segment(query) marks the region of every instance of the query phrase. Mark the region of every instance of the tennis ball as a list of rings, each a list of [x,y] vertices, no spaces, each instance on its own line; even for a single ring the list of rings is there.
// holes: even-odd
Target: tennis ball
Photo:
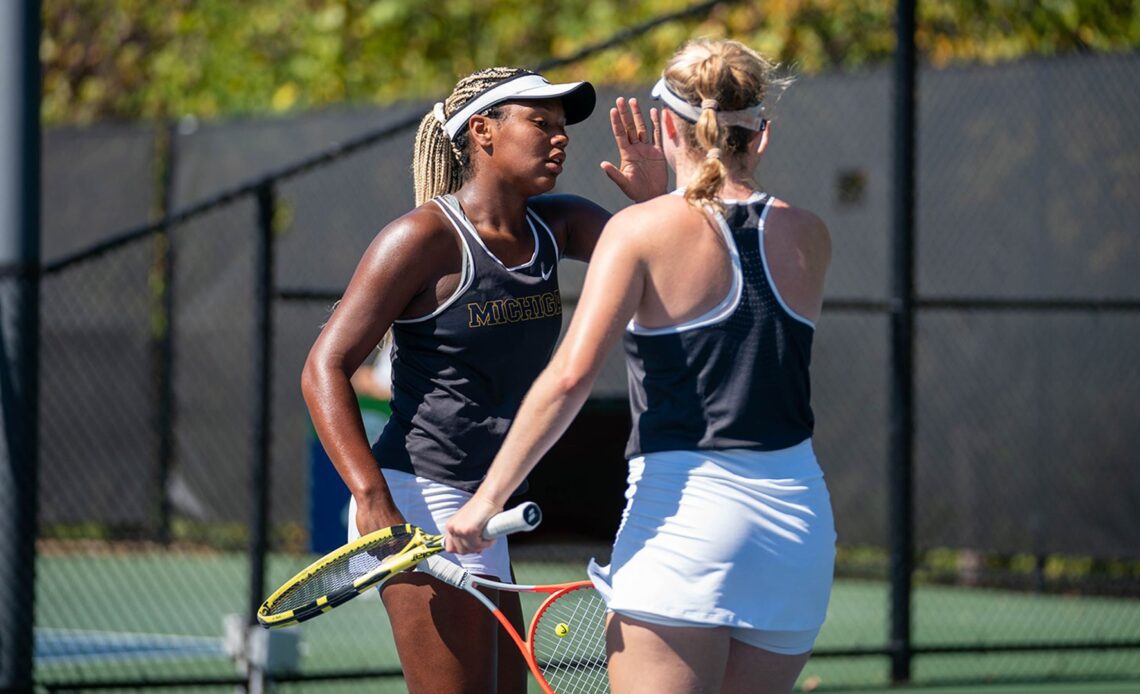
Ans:
[[[555,628],[555,634],[560,638],[567,636],[569,632],[569,626],[565,623],[558,623]]]

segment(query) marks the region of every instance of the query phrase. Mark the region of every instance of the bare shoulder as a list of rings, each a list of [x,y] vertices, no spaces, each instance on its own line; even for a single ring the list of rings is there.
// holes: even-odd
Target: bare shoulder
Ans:
[[[772,208],[769,214],[769,223],[773,223],[787,227],[790,231],[800,234],[819,237],[827,237],[829,233],[826,225],[822,219],[814,213],[803,208],[796,207],[778,198],[773,198]]]
[[[387,315],[389,319],[428,314],[438,306],[437,293],[449,293],[457,283],[463,260],[462,243],[443,211],[429,202],[397,218],[382,228],[375,236],[357,267],[341,303],[357,305],[368,315]]]
[[[830,233],[824,221],[816,214],[808,210],[794,206],[780,199],[774,199],[765,226],[766,236],[791,243],[826,263],[830,259],[831,247]]]
[[[682,227],[688,222],[702,223],[702,213],[678,195],[662,195],[647,201],[626,207],[614,215],[606,230],[612,228],[618,233],[632,237],[649,234],[657,236],[670,234],[674,232],[683,233]]]
[[[644,202],[628,206],[614,215],[606,226],[599,247],[604,244],[610,247],[621,246],[620,254],[653,264],[662,259],[676,255],[677,249],[687,248],[696,234],[708,226],[709,220],[706,213],[692,205],[679,195],[663,195]]]
[[[459,270],[461,254],[460,240],[443,211],[433,204],[426,203],[400,216],[382,228],[373,239],[364,255],[358,270],[387,276],[396,273],[406,281],[425,282],[434,276]]]
[[[381,230],[380,235],[394,237],[394,240],[400,240],[410,243],[432,243],[455,238],[455,232],[446,214],[436,205],[432,203],[425,203],[393,220]]]

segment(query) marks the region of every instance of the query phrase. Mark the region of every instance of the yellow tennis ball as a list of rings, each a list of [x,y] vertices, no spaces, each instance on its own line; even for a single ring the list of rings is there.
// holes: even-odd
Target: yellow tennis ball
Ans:
[[[560,623],[556,625],[554,630],[556,635],[560,638],[567,636],[569,632],[569,626],[565,623]]]

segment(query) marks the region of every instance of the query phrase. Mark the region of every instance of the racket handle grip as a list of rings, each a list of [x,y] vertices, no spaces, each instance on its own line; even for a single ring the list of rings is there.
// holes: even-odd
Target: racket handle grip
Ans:
[[[461,589],[468,576],[468,572],[459,566],[438,555],[433,555],[424,560],[419,567],[423,571],[448,584]]]
[[[514,533],[532,530],[540,524],[542,519],[542,514],[538,505],[533,502],[525,502],[517,506],[491,517],[485,526],[483,534],[485,539],[492,539]]]

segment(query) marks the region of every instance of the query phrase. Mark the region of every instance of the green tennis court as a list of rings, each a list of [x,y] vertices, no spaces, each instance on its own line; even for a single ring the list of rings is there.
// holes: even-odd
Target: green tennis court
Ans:
[[[248,565],[243,555],[209,552],[168,553],[133,551],[50,553],[40,556],[38,571],[36,678],[43,684],[81,680],[150,680],[234,676],[235,666],[223,649],[223,616],[243,613]],[[1140,620],[1140,600],[1026,594],[995,590],[920,586],[915,593],[915,612],[921,617],[914,641],[920,646],[1037,642],[1124,641],[1134,639]],[[1135,681],[1123,685],[1112,680],[1140,677],[1140,652],[1133,649],[1020,653],[982,653],[922,656],[916,660],[915,679],[923,683],[946,682],[946,687],[913,690],[947,693],[967,691],[952,685],[956,682],[994,683],[968,691],[1021,692],[1105,692],[1136,691]],[[370,595],[293,629],[300,637],[299,669],[306,674],[363,669],[398,670],[398,662],[381,603]],[[885,643],[888,626],[888,585],[876,580],[838,580],[826,624],[816,648],[821,652]],[[802,690],[878,691],[888,683],[889,663],[884,656],[817,657],[808,664],[801,678]],[[523,561],[517,565],[520,582],[547,583],[583,577],[581,564]],[[309,557],[272,557],[267,580],[275,586],[305,564]],[[351,691],[353,682],[286,685],[300,690]],[[402,691],[400,680],[391,680],[392,691]],[[996,623],[991,616],[999,608],[1004,619]],[[1056,684],[1017,684],[1058,680]]]

